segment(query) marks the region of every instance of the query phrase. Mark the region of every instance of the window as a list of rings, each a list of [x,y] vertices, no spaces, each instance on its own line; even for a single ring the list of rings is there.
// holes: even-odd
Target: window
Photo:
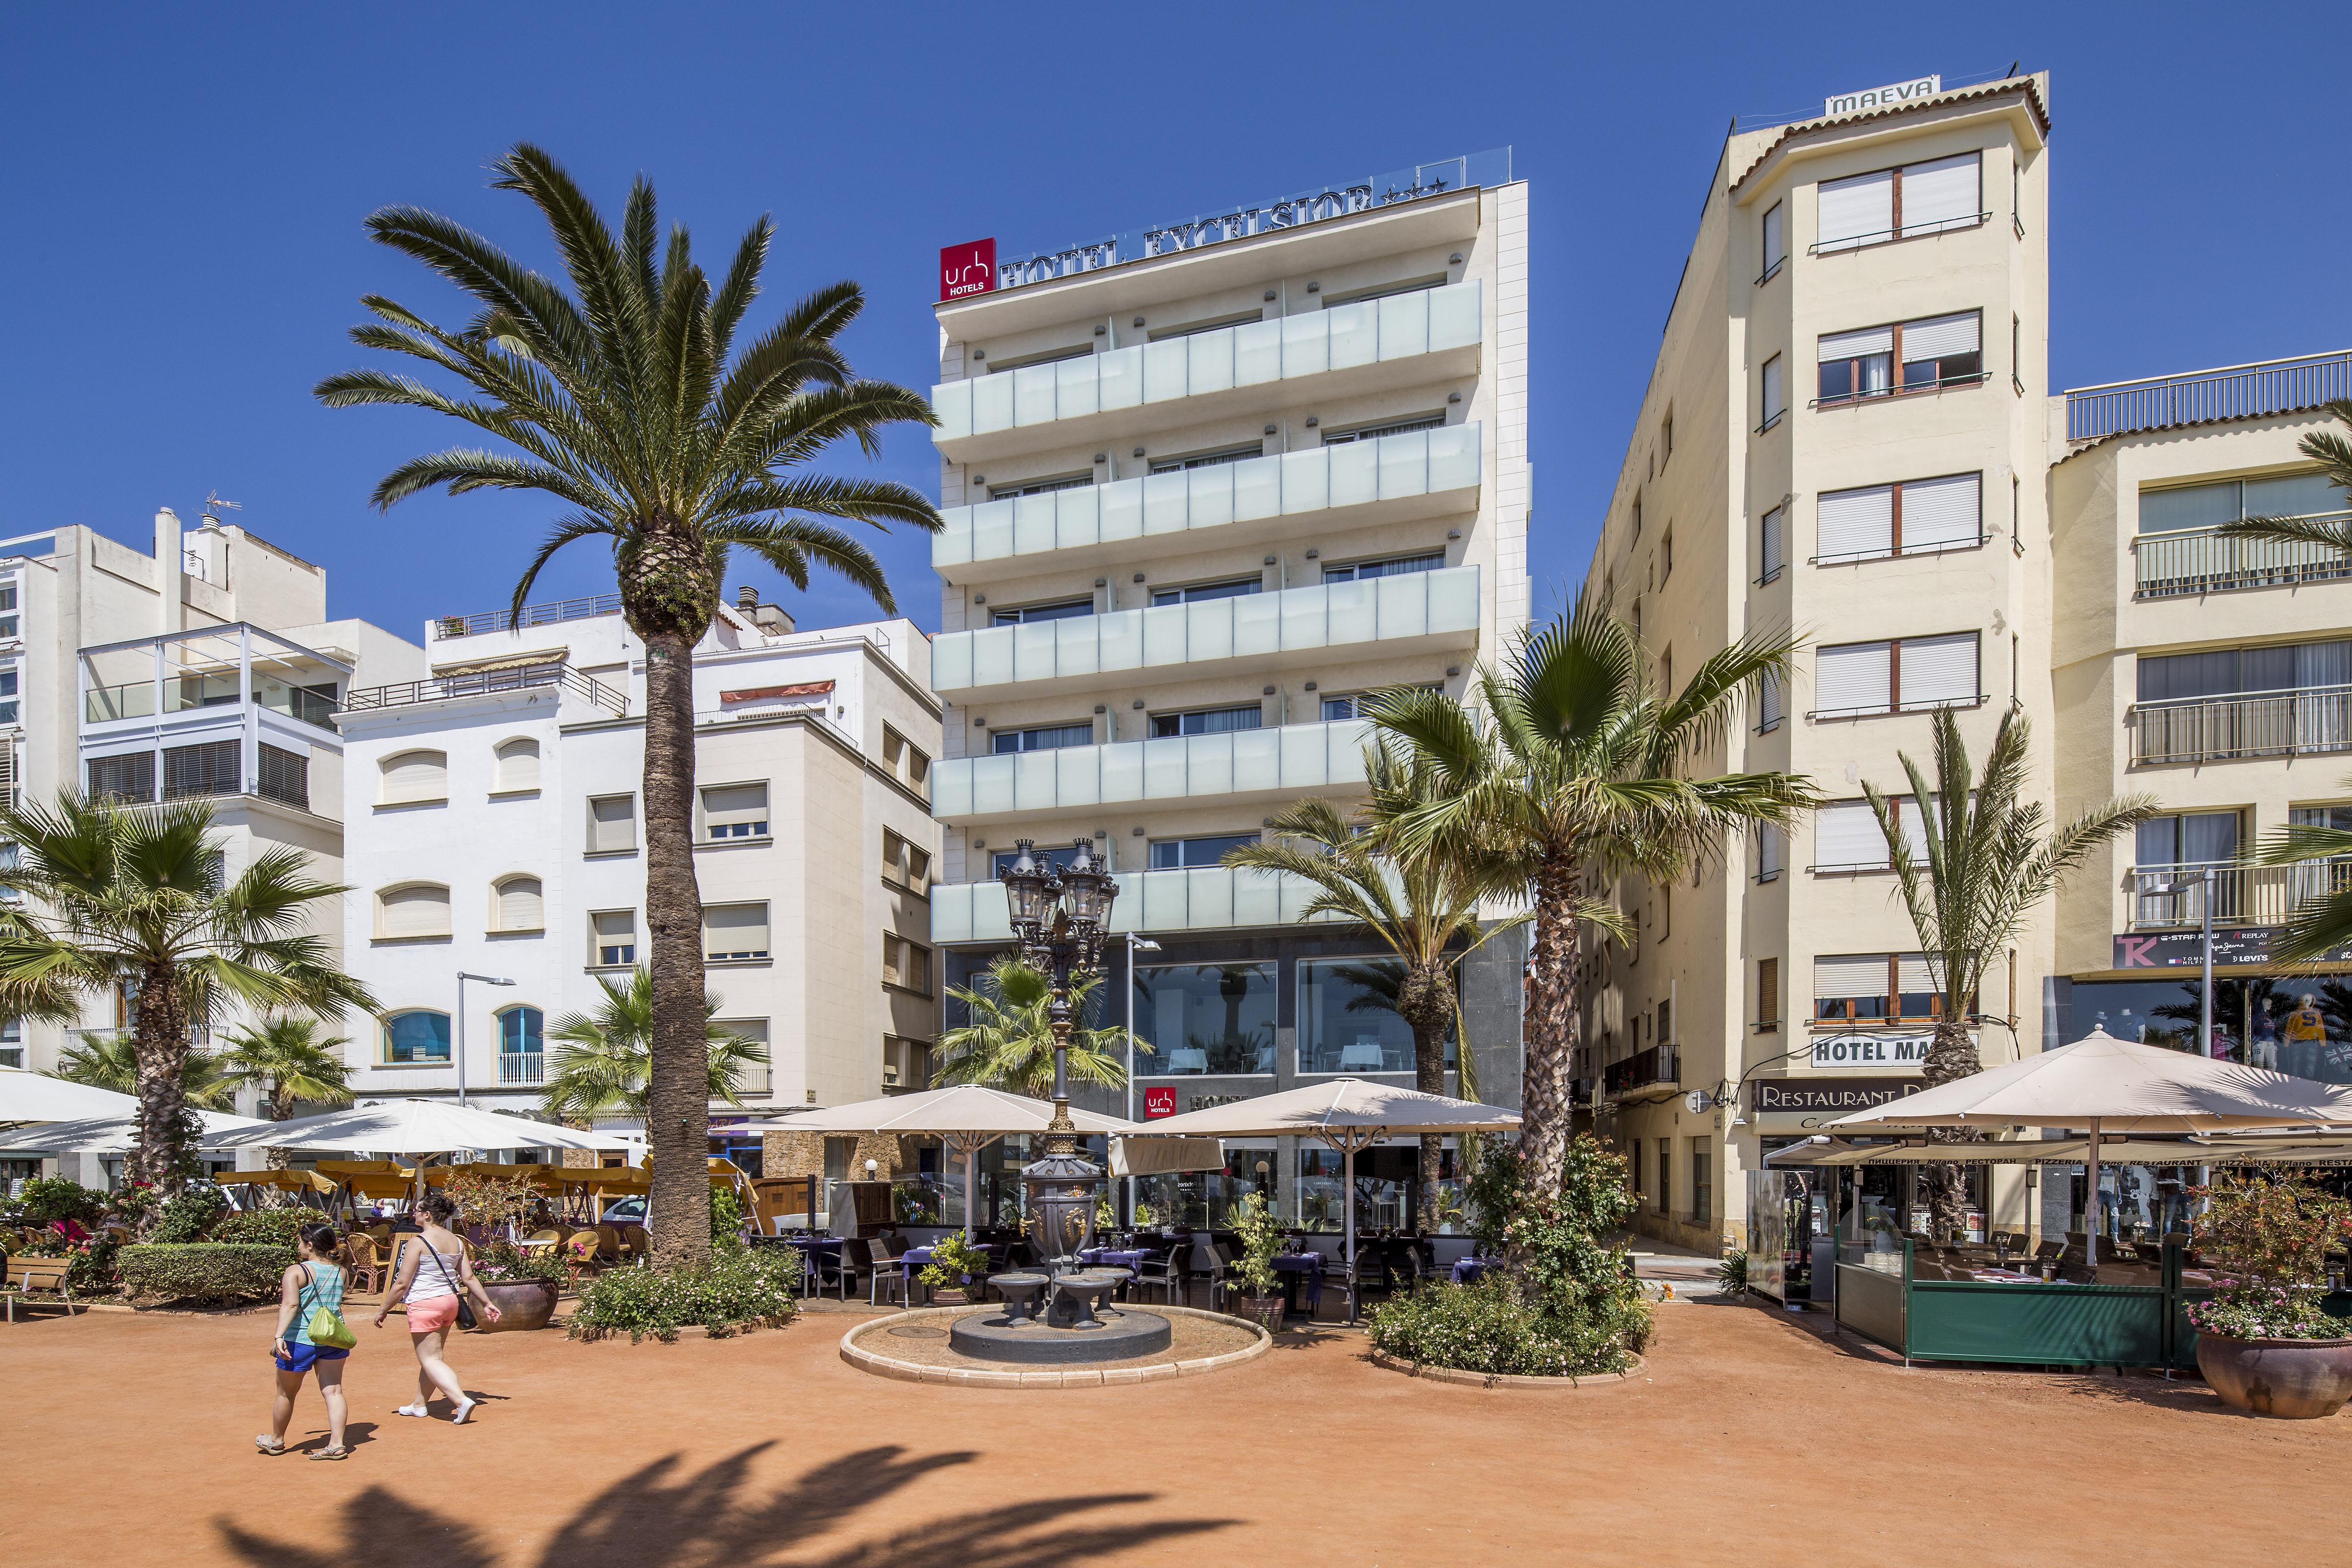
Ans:
[[[594,967],[614,967],[633,965],[635,961],[635,929],[634,910],[594,911],[590,918],[590,964]]]
[[[1343,564],[1325,564],[1322,581],[1327,584],[1366,580],[1381,577],[1442,570],[1446,558],[1443,550],[1396,557]]]
[[[1761,372],[1761,406],[1762,419],[1760,429],[1769,430],[1780,422],[1786,411],[1785,365],[1783,356],[1776,354],[1766,362]]]
[[[737,1060],[730,1063],[734,1086],[738,1094],[744,1097],[764,1097],[772,1093],[772,1059],[769,1055],[771,1026],[767,1018],[714,1020],[717,1027],[756,1047],[761,1059],[757,1061]]]
[[[540,788],[540,771],[541,752],[539,742],[531,738],[518,738],[500,743],[496,749],[496,794],[535,792]]]
[[[163,753],[163,799],[172,800],[207,795],[232,795],[242,792],[240,743],[231,740],[167,748]]]
[[[1147,335],[1147,342],[1158,342],[1192,336],[1264,320],[1265,315],[1261,309],[1232,314],[1171,327],[1151,329]]]
[[[928,994],[930,991],[930,953],[929,949],[902,936],[885,932],[883,940],[883,980],[885,984]]]
[[[1256,703],[1230,707],[1150,715],[1151,734],[1153,738],[1211,734],[1261,729],[1263,722],[1263,705]]]
[[[1759,829],[1758,847],[1758,882],[1769,882],[1778,879],[1783,868],[1785,844],[1782,829],[1767,826]]]
[[[1759,1031],[1770,1032],[1778,1030],[1780,1017],[1780,960],[1776,957],[1759,960],[1757,984],[1757,1026]]]
[[[1981,221],[1980,153],[1972,153],[1819,184],[1819,254],[1848,249],[1969,226]]]
[[[1759,557],[1762,569],[1759,583],[1769,584],[1777,579],[1785,567],[1786,556],[1785,527],[1786,507],[1773,507],[1764,513],[1759,525]]]
[[[2012,387],[2021,395],[2024,391],[2021,377],[2022,362],[2021,355],[2021,323],[2019,316],[2012,314],[2011,351]]]
[[[1000,626],[1093,616],[1096,611],[1095,601],[1090,597],[1010,609],[992,610],[992,625]]]
[[[1642,530],[1642,498],[1637,494],[1633,500],[1630,512],[1630,527],[1632,539],[1638,539]]]
[[[2233,864],[2239,856],[2241,813],[2231,811],[2170,815],[2144,821],[2136,826],[2135,859],[2137,868],[2189,867]],[[2298,810],[2291,813],[2291,819],[2299,824],[2317,819],[2326,814]]]
[[[1263,579],[1259,575],[1171,588],[1156,588],[1151,592],[1151,604],[1155,606],[1168,605],[1252,595],[1263,591]]]
[[[1825,647],[1817,650],[1817,698],[1821,705],[1814,717],[1853,717],[1973,704],[1980,700],[1978,632],[1966,632],[1936,637]]]
[[[1893,865],[1885,837],[1867,800],[1829,802],[1815,812],[1815,873],[1887,869]],[[1906,795],[1889,799],[1912,862],[1923,863],[1926,858],[1925,821],[1916,799]]]
[[[1769,282],[1784,266],[1786,258],[1785,205],[1777,203],[1763,215],[1761,228],[1763,269],[1759,283]]]
[[[1093,487],[1094,476],[1090,470],[1085,474],[1066,477],[1024,481],[989,487],[988,494],[990,500],[999,500],[1026,496]]]
[[[1690,1142],[1692,1181],[1691,1224],[1711,1223],[1711,1184],[1710,1152],[1706,1139],[1693,1138]]]
[[[502,932],[539,931],[545,926],[542,879],[533,876],[520,875],[505,879],[495,885],[493,900],[493,930]]]
[[[706,787],[700,791],[706,841],[767,837],[770,833],[767,784],[761,783]]]
[[[543,1012],[535,1006],[514,1005],[501,1009],[498,1014],[499,1046],[501,1056],[540,1056],[543,1047]]]
[[[450,1061],[450,1017],[445,1013],[427,1010],[412,1010],[391,1015],[384,1019],[382,1032],[383,1062],[394,1065],[435,1063],[445,1064]]]
[[[1664,1215],[1671,1210],[1673,1146],[1668,1139],[1661,1138],[1656,1141],[1657,1189],[1654,1196],[1657,1212]]]
[[[1010,374],[1014,370],[1094,357],[1096,350],[1090,342],[1083,344],[1049,349],[1024,355],[1018,355],[989,364],[984,362],[973,374],[980,374],[980,369],[991,369],[999,374]],[[973,356],[977,361],[982,358],[982,351],[975,350]]]
[[[1661,421],[1660,453],[1657,463],[1657,470],[1663,472],[1671,458],[1674,441],[1674,417],[1670,411]]]
[[[1822,955],[1815,959],[1815,1020],[1829,1022],[1883,1022],[1931,1020],[1936,1016],[1940,999],[1925,953],[1895,953]]]
[[[1133,978],[1132,1016],[1139,1038],[1151,1042],[1152,1055],[1138,1058],[1138,1075],[1150,1077],[1218,1074],[1269,1074],[1274,1072],[1277,1014],[1276,965],[1271,962],[1138,966]]]
[[[447,795],[446,760],[444,752],[419,750],[387,756],[380,764],[379,804],[389,805],[445,802]]]
[[[1339,1074],[1410,1073],[1416,1069],[1412,1027],[1393,1009],[1403,969],[1393,958],[1370,957],[1299,962],[1298,1072]],[[1446,1041],[1448,1064],[1453,1062],[1453,1040]]]
[[[637,847],[634,795],[591,796],[587,802],[588,814],[587,851],[592,854],[609,854],[634,851]]]
[[[257,794],[301,809],[309,810],[309,753],[287,751],[262,742],[257,745]]]
[[[882,854],[884,879],[919,893],[927,889],[930,865],[930,853],[907,840],[896,831],[886,828],[883,835]]]
[[[1634,1139],[1629,1143],[1627,1166],[1630,1175],[1632,1189],[1638,1194],[1647,1185],[1647,1168],[1643,1161],[1641,1139]]]
[[[1969,473],[1822,493],[1817,505],[1817,563],[1832,563],[1976,547],[1982,542],[1981,474]]]
[[[1426,685],[1389,687],[1373,691],[1323,696],[1320,706],[1321,718],[1326,721],[1364,719],[1370,717],[1370,706],[1380,697],[1402,691],[1420,690],[1433,693],[1443,693],[1443,683],[1431,683]]]
[[[1151,460],[1148,471],[1153,475],[1181,472],[1192,469],[1222,466],[1255,459],[1265,455],[1262,444],[1182,458]]]
[[[1381,285],[1333,295],[1325,299],[1323,308],[1328,310],[1375,300],[1423,291],[1445,286],[1447,279],[1443,273],[1403,282]]]
[[[1660,580],[1661,584],[1670,579],[1673,569],[1673,536],[1670,528],[1662,537],[1660,547]]]
[[[2270,646],[2180,655],[2138,656],[2137,662],[2137,698],[2146,703],[2331,688],[2352,684],[2352,641],[2337,641]],[[2312,721],[2325,723],[2315,714]]]
[[[771,955],[766,902],[705,906],[702,923],[705,957],[709,962],[767,960]]]
[[[1007,731],[992,731],[991,749],[995,755],[1091,745],[1095,741],[1094,727],[1090,721]]]
[[[1385,422],[1342,431],[1324,431],[1321,445],[1329,447],[1378,439],[1390,436],[1443,427],[1445,422],[1444,414],[1439,413]]]
[[[1980,311],[1966,312],[1821,335],[1818,341],[1818,403],[1824,406],[1903,392],[1930,390],[1981,381]]]
[[[2140,491],[2138,498],[2138,531],[2144,534],[2209,529],[2245,517],[2326,515],[2343,513],[2352,502],[2319,471],[2267,479],[2241,480]]]
[[[1260,837],[1255,833],[1153,840],[1150,846],[1150,865],[1152,869],[1212,867],[1219,864],[1223,855],[1234,848],[1258,844]]]
[[[11,1019],[0,1024],[0,1067],[23,1070],[26,1061],[21,1020]]]
[[[446,886],[427,883],[388,889],[378,895],[378,935],[385,941],[450,936],[452,931],[450,895]]]
[[[89,759],[89,793],[92,798],[125,802],[146,802],[154,799],[154,754],[150,750],[132,753]]]
[[[19,721],[19,671],[17,666],[12,661],[0,668],[0,723],[16,723]],[[8,620],[13,624],[14,616]]]
[[[930,851],[908,843],[907,849],[905,883],[913,891],[922,893],[927,891],[931,863]]]
[[[0,584],[0,640],[16,639],[21,635],[18,610],[18,584],[13,581]]]

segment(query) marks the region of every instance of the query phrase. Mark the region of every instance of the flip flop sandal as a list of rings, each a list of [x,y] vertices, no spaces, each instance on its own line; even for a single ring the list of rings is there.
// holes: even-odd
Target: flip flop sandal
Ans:
[[[288,1451],[284,1440],[257,1436],[255,1439],[257,1451],[266,1456],[279,1456]]]
[[[351,1457],[351,1451],[348,1447],[339,1448],[329,1447],[314,1451],[307,1456],[310,1460],[318,1461],[321,1460],[337,1461],[346,1459]]]

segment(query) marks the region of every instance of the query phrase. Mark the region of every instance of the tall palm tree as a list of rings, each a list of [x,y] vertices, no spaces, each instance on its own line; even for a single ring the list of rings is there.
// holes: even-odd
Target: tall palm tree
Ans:
[[[1413,1033],[1416,1089],[1433,1095],[1444,1093],[1445,1044],[1460,1015],[1455,967],[1465,953],[1497,932],[1524,923],[1520,915],[1486,926],[1477,916],[1482,899],[1517,893],[1522,885],[1508,864],[1452,840],[1428,840],[1409,850],[1391,847],[1386,832],[1391,824],[1438,799],[1433,771],[1372,749],[1366,755],[1370,801],[1351,817],[1319,797],[1303,800],[1270,819],[1271,834],[1293,842],[1249,844],[1225,853],[1225,865],[1297,876],[1315,888],[1301,920],[1334,917],[1350,923],[1395,955],[1349,1006],[1368,1004],[1394,1010]],[[1425,1234],[1436,1230],[1443,1138],[1425,1134],[1420,1140],[1419,1218]]]
[[[1638,636],[1590,597],[1563,617],[1521,638],[1499,664],[1482,666],[1472,685],[1479,714],[1437,692],[1397,690],[1369,705],[1381,743],[1401,761],[1410,756],[1430,772],[1436,797],[1399,816],[1388,837],[1405,854],[1448,837],[1472,839],[1503,861],[1533,903],[1519,1141],[1528,1191],[1549,1196],[1561,1186],[1571,1114],[1571,1076],[1584,977],[1578,952],[1580,928],[1606,924],[1609,905],[1586,891],[1588,879],[1633,870],[1657,881],[1685,874],[1695,858],[1717,852],[1727,837],[1759,825],[1781,826],[1818,801],[1808,779],[1775,771],[1689,777],[1691,766],[1730,731],[1743,692],[1768,678],[1787,679],[1795,642],[1783,636],[1751,632],[1700,664],[1677,693],[1656,689]]]
[[[934,423],[925,398],[904,387],[855,377],[835,340],[863,308],[858,286],[838,281],[806,297],[738,353],[737,334],[756,295],[773,229],[765,216],[751,226],[715,288],[696,262],[683,226],[661,247],[654,189],[642,176],[632,185],[617,237],[567,173],[540,148],[522,143],[494,165],[493,188],[523,194],[547,220],[572,293],[450,219],[412,207],[384,208],[367,220],[372,237],[457,285],[478,308],[465,326],[448,331],[383,296],[362,297],[377,321],[353,330],[358,344],[421,360],[470,389],[455,395],[406,376],[369,369],[327,377],[315,392],[330,406],[380,405],[431,409],[487,431],[500,449],[456,448],[415,458],[386,475],[373,495],[380,510],[433,487],[539,490],[566,508],[518,583],[511,602],[517,613],[541,569],[563,546],[584,538],[608,541],[627,627],[646,645],[645,809],[647,916],[654,1004],[648,1137],[656,1157],[649,1226],[663,1264],[697,1262],[709,1254],[709,1187],[700,1178],[708,1110],[699,896],[691,850],[694,789],[692,650],[712,623],[730,553],[746,550],[804,590],[812,563],[845,576],[888,613],[897,607],[879,565],[861,542],[814,517],[936,530],[941,521],[930,502],[903,484],[805,472],[833,442],[852,437],[870,458],[888,425]]]
[[[649,1116],[656,1007],[651,974],[639,964],[625,984],[599,975],[603,997],[592,1012],[562,1014],[550,1023],[545,1037],[557,1046],[541,1097],[542,1110],[558,1121],[584,1125],[599,1115]],[[705,1074],[699,1088],[705,1103],[714,1099],[740,1108],[743,1068],[769,1063],[767,1049],[757,1041],[734,1034],[713,1021],[724,1004],[719,994],[706,992],[701,1011]]]
[[[320,1026],[315,1018],[272,1015],[257,1026],[232,1033],[218,1062],[224,1082],[233,1088],[250,1087],[262,1093],[264,1113],[270,1121],[289,1121],[299,1101],[337,1106],[351,1104],[354,1097],[349,1086],[350,1069],[341,1051],[350,1041],[342,1036],[319,1039]],[[290,1163],[289,1150],[272,1145],[266,1155],[270,1169],[284,1169]]]
[[[971,988],[949,987],[949,997],[967,1009],[969,1022],[941,1034],[932,1077],[934,1087],[973,1083],[1041,1100],[1051,1096],[1054,1069],[1054,1040],[1050,1026],[1051,988],[1045,977],[1012,956],[999,956]],[[1099,973],[1073,980],[1069,994],[1075,1022],[1068,1041],[1067,1069],[1071,1080],[1117,1089],[1126,1082],[1122,1054],[1127,1036],[1124,1028],[1083,1026],[1089,1005],[1104,981]],[[1134,1048],[1150,1055],[1153,1047],[1139,1037]]]
[[[1920,826],[1915,845],[1894,802],[1874,784],[1864,782],[1864,795],[1887,842],[1897,889],[1920,942],[1938,998],[1933,1039],[1921,1073],[1930,1089],[1975,1074],[1982,1064],[1968,1032],[1986,973],[1995,957],[2011,947],[2023,925],[2095,847],[2157,814],[2156,798],[2144,794],[2106,801],[2051,831],[2044,804],[2022,798],[2029,781],[2030,721],[2014,708],[2002,715],[1980,773],[1975,773],[1953,711],[1940,709],[1933,717],[1933,780],[1909,754],[1899,752]],[[1966,1194],[1958,1166],[1923,1167],[1936,1222],[1946,1228],[1959,1226]]]
[[[68,1081],[136,1097],[139,1092],[137,1051],[134,1039],[124,1032],[84,1034],[79,1044],[63,1048],[52,1076]],[[234,1110],[234,1085],[227,1083],[216,1058],[197,1050],[186,1054],[182,1068],[181,1091],[186,1103],[204,1110]]]
[[[338,900],[345,888],[311,879],[304,853],[288,847],[264,850],[233,880],[226,878],[210,804],[202,800],[130,807],[67,795],[51,808],[31,805],[0,810],[0,837],[19,845],[16,866],[0,873],[0,885],[26,896],[0,925],[0,1011],[26,1015],[56,1010],[78,996],[128,997],[137,1066],[140,1128],[125,1172],[173,1194],[194,1169],[194,1119],[186,1112],[185,1076],[192,1022],[220,1016],[233,1003],[257,1012],[305,1011],[324,1017],[378,1007],[363,985],[334,964],[325,939],[305,932],[319,901]]]
[[[2221,535],[2321,545],[2352,553],[2352,517],[2252,517],[2223,524],[2217,531]],[[2352,507],[2352,437],[2329,428],[2305,434],[2298,443],[2299,451],[2323,464],[2326,479],[2347,496],[2347,507]],[[2343,425],[2352,428],[2352,399],[2339,399],[2325,404],[2325,411]]]

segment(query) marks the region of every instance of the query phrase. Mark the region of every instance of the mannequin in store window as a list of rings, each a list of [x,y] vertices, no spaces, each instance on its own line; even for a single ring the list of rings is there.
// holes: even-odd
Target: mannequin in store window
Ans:
[[[2287,1060],[2295,1064],[2294,1069],[2305,1076],[2316,1076],[2319,1070],[2326,1038],[2326,1022],[2314,994],[2305,993],[2298,997],[2298,1005],[2285,1016],[2284,1030]],[[2272,1059],[2255,1065],[2276,1066],[2275,1054]]]

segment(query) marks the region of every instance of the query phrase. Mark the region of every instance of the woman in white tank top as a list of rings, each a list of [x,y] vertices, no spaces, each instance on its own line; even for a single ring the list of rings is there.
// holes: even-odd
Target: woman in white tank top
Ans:
[[[374,1321],[381,1328],[393,1307],[405,1301],[409,1329],[419,1366],[417,1401],[397,1408],[397,1414],[421,1418],[428,1415],[428,1404],[436,1389],[452,1401],[452,1424],[465,1424],[476,1405],[443,1356],[446,1341],[465,1295],[471,1293],[487,1321],[497,1321],[501,1314],[474,1276],[463,1242],[449,1227],[458,1207],[445,1193],[432,1192],[418,1205],[422,1234],[404,1238],[395,1264],[394,1282]]]

